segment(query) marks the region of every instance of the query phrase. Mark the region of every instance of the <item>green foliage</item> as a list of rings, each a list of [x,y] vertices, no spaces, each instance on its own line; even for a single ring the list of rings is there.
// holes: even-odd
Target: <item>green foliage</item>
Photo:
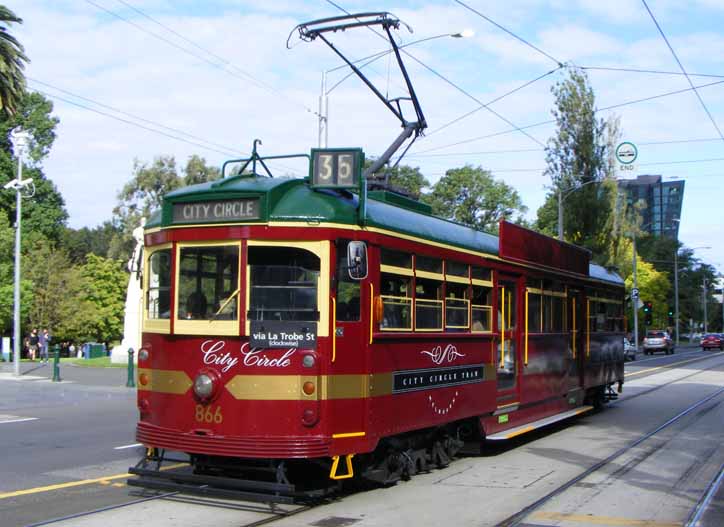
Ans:
[[[517,191],[502,181],[495,180],[490,172],[480,167],[475,168],[468,165],[461,168],[451,169],[434,185],[430,194],[425,195],[423,199],[432,206],[434,214],[444,217],[486,232],[497,233],[498,223],[501,219],[520,222],[527,209],[523,204]]]
[[[622,231],[611,231],[616,220],[611,217],[622,212],[616,208],[618,201],[611,154],[618,137],[618,122],[614,120],[607,122],[595,118],[595,98],[585,73],[578,69],[568,69],[568,77],[557,83],[552,89],[555,100],[554,116],[558,127],[556,135],[550,138],[546,147],[547,174],[551,179],[551,189],[543,206],[539,209],[535,226],[538,230],[549,235],[558,235],[558,192],[562,194],[564,237],[567,241],[589,248],[599,262],[606,263],[607,256],[611,251],[611,245],[620,243],[616,239],[622,236]]]
[[[386,180],[389,185],[395,190],[401,190],[416,199],[419,199],[424,189],[429,188],[431,184],[420,171],[419,167],[413,167],[406,165],[399,165],[392,168],[388,168],[384,169],[384,173],[377,175],[378,179]],[[365,169],[372,165],[375,159],[366,159],[364,166]]]
[[[188,160],[180,176],[174,156],[157,156],[150,165],[134,160],[133,176],[118,194],[118,203],[114,210],[114,226],[120,231],[112,238],[107,256],[113,258],[126,259],[132,252],[134,244],[132,237],[132,230],[139,226],[142,217],[149,218],[153,212],[160,209],[164,195],[182,186],[214,180],[220,178],[220,172],[217,168],[207,166],[204,158],[193,155]]]
[[[25,89],[25,79],[23,70],[28,59],[24,53],[24,49],[17,39],[7,31],[7,27],[14,23],[23,23],[21,19],[12,11],[4,6],[0,5],[0,106],[6,115],[12,114],[15,110],[18,101]]]
[[[90,253],[100,256],[107,257],[109,253],[113,238],[121,234],[119,228],[110,221],[105,221],[102,225],[92,228],[84,227],[79,229],[65,228],[61,240],[61,245],[67,252],[70,259],[73,264],[82,264],[85,260],[86,255]]]

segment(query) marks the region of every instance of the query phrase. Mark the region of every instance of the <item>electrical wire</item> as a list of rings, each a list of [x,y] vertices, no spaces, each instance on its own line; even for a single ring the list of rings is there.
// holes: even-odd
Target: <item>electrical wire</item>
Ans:
[[[679,76],[686,75],[681,72],[666,71],[637,68],[610,67],[598,66],[578,66],[578,69],[585,70],[608,71],[621,72],[636,73],[655,74]],[[724,78],[724,75],[710,74],[690,73],[687,75],[695,77]]]
[[[557,64],[558,68],[561,68],[565,65],[560,61],[546,52],[537,47],[523,38],[504,27],[493,20],[460,0],[453,0],[457,3],[495,26],[511,36],[544,56]]]
[[[642,0],[642,2],[665,42],[680,68],[683,73],[686,77],[689,84],[693,90],[702,107],[706,113],[721,139],[724,141],[724,136],[716,122],[693,83],[689,75],[686,71],[669,41],[647,3],[646,0]]]
[[[400,48],[400,51],[424,68],[464,95],[471,99],[497,117],[513,127],[515,131],[522,133],[541,146],[545,145],[536,138],[524,131],[524,128],[519,127],[468,92],[461,87],[426,64],[404,49]],[[344,13],[351,16],[351,13],[332,0],[324,0],[328,3]],[[369,30],[387,42],[387,37],[367,25]]]
[[[117,0],[180,38],[213,57],[216,61],[210,59],[167,38],[138,24],[91,0],[84,0],[89,4],[125,23],[197,59],[202,61],[219,70],[240,80],[251,83],[261,89],[288,101],[303,108],[306,112],[319,117],[318,113],[309,107],[279,91],[236,66],[227,60],[209,51],[185,37],[181,36],[176,32],[143,12],[139,9],[121,0]]]

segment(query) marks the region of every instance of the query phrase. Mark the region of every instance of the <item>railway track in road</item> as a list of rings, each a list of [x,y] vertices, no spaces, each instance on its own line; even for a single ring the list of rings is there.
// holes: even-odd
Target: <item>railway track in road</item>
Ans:
[[[666,429],[690,415],[708,403],[720,399],[712,406],[717,406],[724,402],[724,388],[719,388],[712,393],[700,399],[664,422],[660,425],[587,469],[516,513],[497,524],[497,527],[513,527],[521,525],[527,519],[537,514],[542,518],[546,517],[560,522],[567,520],[586,523],[585,518],[573,517],[567,517],[563,515],[546,514],[539,511],[555,499],[563,495],[567,491],[603,469],[612,466],[615,461],[632,452],[636,447],[650,440]],[[646,459],[662,448],[663,445],[654,445],[644,455],[634,459],[633,464],[639,463]],[[629,471],[631,466],[626,465],[622,473]],[[699,371],[685,378],[702,373]],[[705,409],[701,413],[707,413],[711,409]],[[594,518],[590,517],[589,521],[593,522]],[[644,393],[649,393],[654,390],[648,390]],[[684,378],[673,381],[678,382]],[[661,385],[658,389],[667,385]],[[625,523],[615,523],[623,525]],[[720,362],[717,366],[721,366]]]
[[[56,524],[65,524],[72,525],[71,521],[103,514],[109,512],[151,502],[164,500],[206,507],[228,509],[247,513],[251,516],[248,520],[240,518],[241,523],[235,524],[235,527],[257,527],[271,523],[282,518],[290,517],[313,508],[315,505],[302,505],[282,506],[273,503],[267,504],[252,502],[235,501],[214,499],[185,495],[177,491],[164,493],[157,493],[149,496],[147,492],[141,494],[140,498],[125,503],[117,504],[45,520],[27,525],[25,527],[38,527]]]

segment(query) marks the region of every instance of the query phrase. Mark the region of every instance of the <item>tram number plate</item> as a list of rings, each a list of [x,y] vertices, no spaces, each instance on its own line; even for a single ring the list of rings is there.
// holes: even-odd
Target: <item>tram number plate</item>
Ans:
[[[316,349],[317,345],[317,324],[312,322],[272,321],[264,320],[266,321],[251,321],[251,325],[250,346],[254,348],[287,348]]]
[[[195,407],[194,417],[196,422],[201,423],[212,424],[210,423],[221,424],[223,421],[223,416],[220,406],[205,406],[198,403]]]

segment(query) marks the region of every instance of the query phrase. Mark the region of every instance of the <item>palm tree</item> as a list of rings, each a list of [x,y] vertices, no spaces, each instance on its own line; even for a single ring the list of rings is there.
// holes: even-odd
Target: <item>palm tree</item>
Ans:
[[[7,26],[13,23],[22,23],[22,19],[16,16],[14,12],[0,4],[0,109],[8,114],[13,114],[25,88],[25,78],[23,70],[28,59],[24,53],[24,49],[17,39],[7,32]]]

